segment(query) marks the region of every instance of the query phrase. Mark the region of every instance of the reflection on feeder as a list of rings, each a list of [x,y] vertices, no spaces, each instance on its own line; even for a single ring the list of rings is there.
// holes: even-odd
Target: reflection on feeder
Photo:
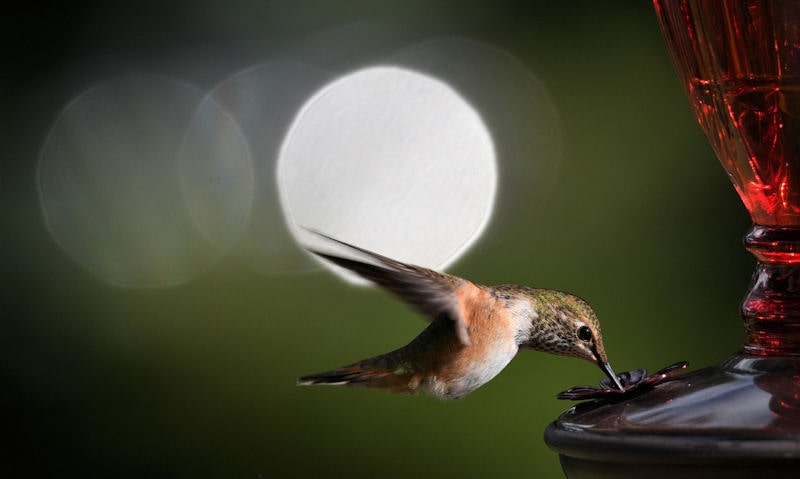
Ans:
[[[600,382],[600,388],[589,386],[579,386],[571,388],[558,394],[558,399],[573,400],[598,399],[612,399],[626,397],[649,390],[656,385],[672,377],[680,370],[685,369],[688,365],[688,361],[680,361],[662,369],[648,377],[646,369],[638,369],[621,373],[618,378],[623,387],[622,391],[616,388],[609,378],[603,378]]]

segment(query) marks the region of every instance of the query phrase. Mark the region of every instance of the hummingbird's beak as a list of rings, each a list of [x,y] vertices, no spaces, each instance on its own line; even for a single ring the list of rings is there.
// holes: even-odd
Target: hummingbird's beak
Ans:
[[[620,391],[624,391],[624,388],[616,374],[614,372],[606,358],[604,352],[599,352],[596,343],[591,349],[595,360],[600,368],[612,381]]]
[[[599,359],[598,364],[601,369],[614,383],[619,390],[623,392],[624,388],[608,362],[601,359]]]

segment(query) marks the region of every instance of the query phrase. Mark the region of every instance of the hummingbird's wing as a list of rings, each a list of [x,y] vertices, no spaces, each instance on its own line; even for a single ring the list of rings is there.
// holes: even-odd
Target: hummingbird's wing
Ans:
[[[336,239],[314,230],[308,230],[318,235],[365,255],[378,264],[373,264],[330,254],[311,249],[309,251],[357,274],[389,291],[432,319],[443,313],[453,321],[460,341],[465,345],[471,345],[466,322],[459,301],[459,290],[463,288],[478,288],[474,284],[464,279],[417,266],[404,263]]]

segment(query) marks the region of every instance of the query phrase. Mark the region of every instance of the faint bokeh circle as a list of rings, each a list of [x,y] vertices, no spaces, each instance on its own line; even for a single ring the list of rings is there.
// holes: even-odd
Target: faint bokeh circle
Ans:
[[[249,161],[248,149],[235,125],[221,110],[208,106],[202,119],[195,116],[204,96],[203,91],[163,76],[135,74],[119,77],[94,86],[77,97],[64,108],[49,133],[40,154],[37,176],[41,206],[48,229],[57,243],[69,256],[104,280],[114,284],[139,287],[175,284],[188,280],[209,266],[221,253],[218,243],[230,243],[231,238],[215,233],[222,217],[235,230],[247,215],[253,189],[248,187]],[[213,154],[199,155],[189,153],[214,148]],[[187,208],[187,197],[193,206]]]
[[[297,112],[309,97],[331,79],[330,74],[314,67],[290,61],[275,61],[255,65],[229,76],[212,90],[197,116],[204,121],[195,122],[198,137],[191,144],[202,147],[191,155],[206,158],[215,157],[214,161],[200,163],[219,164],[218,150],[212,142],[202,140],[210,138],[204,132],[205,117],[219,118],[216,113],[220,107],[233,119],[246,140],[252,159],[252,167],[248,177],[253,197],[252,206],[247,223],[235,230],[225,223],[225,218],[220,216],[200,222],[202,231],[210,231],[215,243],[232,244],[229,253],[247,267],[261,273],[291,273],[318,267],[296,243],[286,227],[279,202],[276,180],[276,166],[281,143]],[[200,181],[194,183],[203,199],[219,202],[236,198],[236,191],[217,191],[218,195],[203,194],[203,189],[211,186]],[[190,208],[202,215],[206,201],[191,201]],[[231,175],[235,178],[245,179],[244,175]]]

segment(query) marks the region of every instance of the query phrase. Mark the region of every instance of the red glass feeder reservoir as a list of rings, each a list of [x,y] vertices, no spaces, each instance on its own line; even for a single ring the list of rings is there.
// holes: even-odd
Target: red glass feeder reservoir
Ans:
[[[671,378],[638,395],[596,399],[569,409],[546,429],[545,440],[559,455],[567,478],[592,478],[797,477],[800,472],[800,1],[708,0],[654,0],[656,12],[677,72],[699,122],[755,224],[745,238],[745,246],[758,260],[751,286],[742,304],[741,314],[747,336],[744,348],[719,365]]]

